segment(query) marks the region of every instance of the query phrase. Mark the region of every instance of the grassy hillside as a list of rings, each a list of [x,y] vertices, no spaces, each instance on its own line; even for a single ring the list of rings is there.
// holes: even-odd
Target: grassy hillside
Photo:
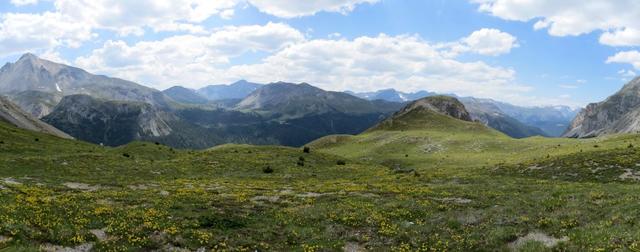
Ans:
[[[422,222],[433,231],[421,235],[440,237],[441,241],[433,241],[426,246],[433,249],[440,242],[454,250],[501,250],[512,249],[529,251],[552,250],[564,250],[575,251],[596,250],[638,249],[640,232],[635,228],[640,222],[633,210],[639,197],[634,192],[639,189],[640,173],[640,135],[627,135],[585,140],[540,138],[513,139],[491,130],[472,126],[475,124],[431,114],[400,121],[400,127],[379,127],[357,136],[342,135],[325,137],[310,144],[311,148],[326,153],[345,156],[352,160],[385,166],[402,181],[413,177],[415,190],[428,189],[448,196],[449,204],[435,204],[428,212],[429,220]],[[420,239],[413,237],[408,249],[419,250]],[[420,203],[419,197],[414,194],[415,205]]]
[[[640,137],[624,136],[605,139],[578,140],[534,138],[515,140],[474,123],[447,121],[448,117],[434,117],[447,127],[373,130],[357,136],[335,136],[321,139],[311,144],[309,154],[300,149],[272,146],[226,145],[203,151],[175,150],[155,143],[139,142],[116,148],[105,147],[23,131],[0,123],[0,251],[20,251],[47,248],[91,248],[96,251],[118,251],[198,249],[253,251],[335,251],[343,249],[385,251],[464,251],[521,249],[531,251],[558,250],[578,251],[593,250],[638,249],[640,235],[637,208],[639,185],[633,180],[583,181],[553,178],[544,174],[531,176],[516,170],[532,162],[546,162],[556,159],[568,160],[561,166],[568,167],[584,159],[575,155],[583,154],[596,159],[608,160],[607,156],[629,153],[640,145]],[[619,166],[627,166],[635,163],[624,161]]]

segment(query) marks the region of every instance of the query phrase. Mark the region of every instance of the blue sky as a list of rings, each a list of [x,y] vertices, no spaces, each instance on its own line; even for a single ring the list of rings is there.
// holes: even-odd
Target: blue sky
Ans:
[[[329,90],[369,91],[387,88],[409,91],[423,90],[491,98],[522,105],[545,105],[558,104],[578,106],[604,99],[640,72],[640,2],[631,0],[568,0],[564,1],[468,0],[220,0],[214,1],[192,0],[158,1],[72,0],[11,0],[0,3],[0,61],[13,62],[24,52],[33,52],[45,58],[84,68],[88,71],[128,79],[160,89],[178,85],[195,88],[210,84],[228,83],[240,79],[266,83],[278,81],[307,82]]]

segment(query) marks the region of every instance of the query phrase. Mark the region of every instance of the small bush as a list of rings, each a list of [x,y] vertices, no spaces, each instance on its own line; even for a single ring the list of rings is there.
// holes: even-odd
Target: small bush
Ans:
[[[160,143],[158,142],[153,143],[156,145],[160,145]]]
[[[628,148],[634,148],[634,145],[630,143],[628,146]]]
[[[305,146],[303,149],[303,152],[306,153],[310,153],[310,147]]]
[[[4,141],[0,141],[0,144],[4,144]]]
[[[274,172],[274,170],[269,166],[265,166],[267,167],[263,167],[262,172],[263,170],[263,173],[269,174]]]
[[[595,148],[598,148],[600,146],[596,144],[597,145],[592,146]]]
[[[297,159],[300,161],[304,162],[305,160],[305,158],[301,156]]]
[[[339,160],[335,163],[338,165],[346,165],[346,161],[342,160]]]
[[[298,160],[297,163],[298,166],[304,166],[304,161],[302,161]]]
[[[130,154],[126,153],[121,154],[124,156],[122,157],[130,158]]]
[[[33,139],[37,142],[39,141],[39,138],[37,138]]]

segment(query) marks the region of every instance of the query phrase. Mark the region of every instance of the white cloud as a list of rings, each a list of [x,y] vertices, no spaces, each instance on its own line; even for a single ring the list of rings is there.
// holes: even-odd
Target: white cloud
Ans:
[[[631,51],[628,51],[620,52],[610,57],[606,60],[606,63],[624,63],[631,64],[635,69],[640,70],[640,52],[635,50]]]
[[[345,14],[352,11],[358,4],[369,3],[373,4],[380,0],[246,0],[251,4],[263,12],[275,16],[285,18],[292,18],[304,16],[310,16],[322,11],[333,12],[337,12]]]
[[[481,62],[461,62],[447,57],[436,47],[416,36],[390,36],[382,34],[375,37],[360,37],[353,40],[312,40],[294,45],[266,58],[259,64],[233,66],[227,72],[231,78],[247,78],[255,81],[266,82],[277,80],[293,82],[308,82],[330,90],[370,91],[384,88],[393,87],[405,91],[428,90],[446,93],[453,92],[463,95],[471,95],[496,98],[506,94],[519,93],[530,90],[527,86],[513,84],[515,71],[511,69],[491,66]]]
[[[11,2],[12,4],[17,6],[30,5],[37,4],[38,2],[38,0],[11,0]]]
[[[78,22],[82,22],[94,28],[113,30],[123,35],[134,34],[139,35],[143,34],[146,27],[156,31],[176,31],[203,32],[204,29],[197,24],[213,16],[223,16],[227,18],[234,13],[228,11],[233,9],[239,1],[235,0],[178,0],[168,1],[146,0],[127,1],[113,0],[55,0],[55,9],[63,15],[71,17]]]
[[[473,33],[457,42],[451,43],[446,43],[439,46],[450,49],[448,53],[452,58],[462,53],[470,52],[482,55],[493,56],[509,53],[514,48],[518,47],[517,38],[508,33],[495,29],[484,28],[473,32]]]
[[[618,74],[622,76],[622,77],[626,79],[627,78],[632,78],[637,76],[636,72],[635,72],[631,70],[623,70],[625,69],[618,71]]]
[[[5,55],[27,51],[36,50],[49,50],[60,46],[77,47],[83,42],[95,37],[92,33],[90,28],[80,22],[75,21],[66,16],[53,12],[47,12],[40,14],[9,13],[0,15],[0,55]]]
[[[580,35],[596,31],[602,31],[600,42],[607,45],[616,46],[635,46],[640,45],[640,1],[633,0],[514,0],[470,0],[480,5],[479,10],[507,20],[522,21],[538,20],[534,25],[534,29],[548,29],[549,34],[556,36]]]
[[[77,58],[76,64],[92,71],[132,80],[159,88],[164,88],[177,84],[195,88],[211,83],[224,83],[242,79],[266,83],[275,81],[308,82],[329,90],[340,90],[369,91],[391,87],[406,91],[425,90],[493,98],[510,101],[519,101],[529,98],[519,95],[532,89],[528,86],[515,83],[515,73],[513,69],[489,65],[481,61],[463,62],[452,58],[447,49],[427,42],[418,36],[402,35],[396,36],[380,35],[373,37],[360,37],[352,40],[342,39],[326,39],[306,40],[301,32],[283,24],[270,23],[264,26],[245,26],[224,28],[206,36],[188,35],[175,36],[163,40],[140,42],[130,45],[122,41],[108,41],[102,48],[94,50],[89,56]],[[257,63],[231,64],[233,58],[252,51],[257,51],[273,53]],[[480,48],[494,54],[498,52],[483,44]]]
[[[205,36],[189,35],[174,36],[158,41],[144,41],[129,45],[123,41],[107,41],[102,48],[96,49],[89,56],[77,58],[76,64],[86,69],[140,82],[160,88],[179,83],[186,86],[202,85],[225,74],[219,70],[229,63],[231,59],[248,52],[274,52],[290,45],[304,40],[304,36],[298,31],[285,24],[277,23],[269,23],[263,26],[256,25],[250,26],[232,26],[223,28]]]

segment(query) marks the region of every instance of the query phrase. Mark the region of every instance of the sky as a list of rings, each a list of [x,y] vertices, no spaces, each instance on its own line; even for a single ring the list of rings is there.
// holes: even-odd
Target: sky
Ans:
[[[228,83],[243,79],[259,83],[282,82],[306,82],[327,90],[364,92],[390,88],[407,92],[422,90],[494,99],[524,106],[551,105],[581,106],[604,99],[618,90],[640,72],[640,1],[632,0],[287,0],[1,0],[0,5],[0,62],[13,62],[26,52],[34,53],[43,58],[83,68],[89,72],[127,79],[158,89],[179,85],[192,88]]]

